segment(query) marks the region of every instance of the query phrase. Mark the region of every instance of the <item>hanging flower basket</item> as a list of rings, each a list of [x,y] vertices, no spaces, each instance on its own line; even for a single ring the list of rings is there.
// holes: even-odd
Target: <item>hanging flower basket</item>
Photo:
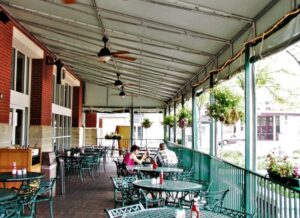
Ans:
[[[142,122],[142,124],[141,122],[142,127],[146,129],[151,127],[152,123],[148,118],[145,118]]]
[[[266,162],[266,169],[268,173],[270,179],[274,180],[287,186],[300,187],[300,170],[297,164],[293,167],[291,162],[290,161],[288,156],[281,151],[278,152],[274,151],[267,155]]]
[[[118,140],[122,139],[122,136],[119,134],[113,132],[109,134],[107,134],[105,135],[105,139],[114,139]]]
[[[241,120],[242,122],[244,119],[244,113],[240,108],[241,103],[240,96],[235,95],[231,90],[225,88],[219,89],[221,88],[217,88],[212,90],[215,102],[214,103],[209,105],[207,109],[208,109],[208,116],[209,116],[226,125],[234,125],[237,121]]]
[[[163,124],[166,125],[167,125],[171,128],[174,126],[175,118],[173,115],[168,115],[170,116],[165,116],[164,121],[163,119]]]
[[[191,110],[190,110],[186,108],[182,108],[178,113],[177,118],[177,122],[179,127],[182,128],[188,127],[192,125],[192,114]]]

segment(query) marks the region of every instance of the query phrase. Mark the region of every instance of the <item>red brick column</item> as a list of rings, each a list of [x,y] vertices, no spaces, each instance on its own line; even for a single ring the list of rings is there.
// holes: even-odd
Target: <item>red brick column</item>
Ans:
[[[0,21],[0,76],[0,92],[3,96],[2,100],[0,97],[0,123],[9,123],[10,99],[10,83],[11,73],[12,51],[12,42],[13,26],[12,22],[9,22],[5,24],[4,23]]]
[[[42,59],[44,60],[38,59],[32,59],[32,71],[31,94],[31,100],[30,123],[32,125],[40,125],[51,126],[52,104],[52,81],[53,65],[46,65],[46,58]]]
[[[91,112],[87,113],[86,114],[86,127],[89,128],[96,128],[97,126],[97,113]]]
[[[81,127],[82,125],[82,106],[83,88],[83,84],[84,83],[80,82],[80,87],[73,87],[73,97],[72,114],[72,126],[75,127]]]

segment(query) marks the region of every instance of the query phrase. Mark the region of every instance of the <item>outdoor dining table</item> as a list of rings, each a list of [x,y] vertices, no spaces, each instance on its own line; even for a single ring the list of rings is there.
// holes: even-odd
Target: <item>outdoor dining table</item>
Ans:
[[[24,175],[14,175],[10,172],[1,172],[0,175],[0,182],[2,182],[5,188],[5,183],[8,182],[22,182],[22,183],[34,180],[41,179],[45,177],[45,174],[37,172],[28,172]]]
[[[197,191],[202,189],[202,185],[200,184],[186,181],[172,180],[164,180],[163,184],[152,184],[151,179],[147,179],[143,180],[139,180],[135,181],[132,183],[135,188],[139,188],[150,191],[156,191],[175,192],[192,192]]]
[[[0,188],[0,202],[3,201],[4,201],[14,198],[17,194],[17,192],[12,189],[2,188]]]
[[[159,172],[168,173],[179,173],[183,172],[183,169],[170,167],[159,167],[155,169],[151,168],[153,167],[147,167],[135,166],[134,165],[133,170],[137,170],[142,172],[151,173],[161,173]]]
[[[129,213],[124,215],[123,218],[150,218],[154,217],[159,218],[175,218],[178,211],[179,210],[177,210],[173,208],[151,208],[153,209],[148,209],[142,210],[135,212]],[[227,218],[228,216],[210,211],[205,210],[201,210],[200,213],[200,217],[203,218]],[[186,218],[190,218],[190,210],[185,210],[185,216]]]

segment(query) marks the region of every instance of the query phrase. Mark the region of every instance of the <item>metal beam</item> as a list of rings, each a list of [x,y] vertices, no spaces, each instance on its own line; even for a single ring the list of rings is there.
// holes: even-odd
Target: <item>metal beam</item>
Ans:
[[[253,21],[252,19],[244,16],[226,12],[217,9],[204,6],[199,4],[191,3],[185,1],[179,0],[167,0],[164,2],[156,0],[138,0],[145,2],[164,6],[183,10],[188,11],[214,16],[243,22],[250,23]]]
[[[186,35],[199,38],[216,41],[217,42],[225,43],[229,43],[229,40],[225,39],[221,37],[217,37],[212,35],[195,31],[172,25],[143,18],[144,17],[139,17],[119,12],[112,10],[107,9],[98,7],[95,4],[92,5],[85,3],[78,2],[77,4],[80,5],[95,9],[98,8],[97,12],[100,12],[99,11],[115,15],[139,21],[139,23],[136,23],[123,20],[117,19],[112,18],[101,15],[101,19],[105,19],[118,22],[134,25],[139,26],[146,28],[153,29],[161,31],[169,32],[182,35]],[[153,24],[151,25],[161,26],[162,28],[146,25],[146,23]],[[88,14],[87,12],[83,11],[81,11],[81,13]],[[73,10],[73,7],[68,9]],[[78,12],[78,9],[75,10]]]

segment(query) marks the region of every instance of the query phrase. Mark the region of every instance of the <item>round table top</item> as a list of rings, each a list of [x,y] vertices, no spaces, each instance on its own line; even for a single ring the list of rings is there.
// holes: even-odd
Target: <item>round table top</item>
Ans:
[[[25,175],[12,175],[12,173],[10,172],[2,172],[4,173],[0,173],[0,182],[17,182],[28,181],[37,179],[41,179],[45,177],[45,174],[36,172],[27,172],[27,174]]]
[[[17,192],[11,189],[1,188],[0,189],[0,202],[3,201],[8,200],[16,196],[17,194]]]
[[[155,191],[166,191],[177,192],[194,191],[201,190],[203,185],[196,183],[184,181],[170,180],[164,180],[164,183],[162,184],[153,184],[151,183],[151,179],[146,179],[144,180],[138,180],[133,182],[132,184],[137,188],[138,188]]]
[[[151,208],[153,209],[148,209],[142,210],[135,212],[129,213],[124,215],[123,218],[150,218],[155,217],[157,218],[176,217],[176,213],[180,211],[174,208]],[[227,218],[228,216],[210,211],[202,210],[200,212],[200,217],[203,218]],[[185,216],[186,218],[190,218],[190,210],[185,210]]]
[[[162,172],[167,173],[178,173],[183,172],[183,169],[178,168],[166,167],[159,167],[156,169],[151,168],[153,167],[141,167],[137,166],[139,167],[135,167],[132,169],[137,170],[143,172],[154,173],[158,173]]]

